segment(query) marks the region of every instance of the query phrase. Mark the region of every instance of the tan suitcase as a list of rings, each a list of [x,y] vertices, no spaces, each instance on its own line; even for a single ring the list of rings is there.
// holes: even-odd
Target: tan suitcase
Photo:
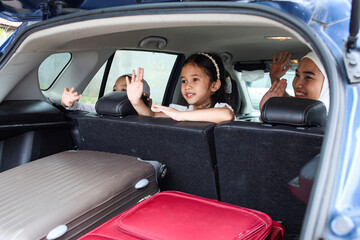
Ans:
[[[154,194],[159,191],[154,167],[150,164],[133,157],[110,153],[90,151],[66,151],[43,158],[9,170],[0,174],[0,239],[30,240],[51,238],[65,232],[59,239],[72,239],[80,236],[132,206],[144,197]]]

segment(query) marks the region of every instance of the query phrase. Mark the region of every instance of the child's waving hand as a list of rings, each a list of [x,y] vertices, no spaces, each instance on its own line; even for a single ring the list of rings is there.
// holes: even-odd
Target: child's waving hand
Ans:
[[[76,93],[73,87],[69,90],[68,88],[65,88],[62,95],[61,100],[62,105],[66,107],[72,107],[75,101],[79,100],[82,96],[83,95]]]
[[[136,76],[135,74],[135,70],[132,71],[132,77],[130,81],[129,77],[126,78],[127,86],[127,94],[128,98],[132,105],[139,115],[146,116],[154,116],[158,115],[163,116],[165,115],[161,113],[156,114],[147,106],[145,104],[142,100],[141,98],[143,94],[144,90],[144,85],[143,81],[144,69],[142,68],[138,68],[138,71]]]
[[[132,104],[138,104],[140,101],[143,94],[144,86],[143,81],[144,69],[142,68],[138,68],[138,71],[136,76],[135,74],[135,70],[132,71],[132,77],[130,81],[129,77],[126,77],[127,89],[127,95],[129,99]]]

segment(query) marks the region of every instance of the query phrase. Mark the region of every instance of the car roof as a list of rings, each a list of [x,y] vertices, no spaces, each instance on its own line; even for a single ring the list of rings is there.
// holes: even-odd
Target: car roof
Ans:
[[[106,1],[88,0],[67,0],[63,1],[47,0],[49,1],[38,0],[32,1],[26,0],[6,1],[0,0],[0,17],[12,21],[21,21],[23,23],[1,47],[0,52],[4,53],[14,40],[19,33],[36,22],[47,21],[50,19],[60,17],[69,14],[75,17],[77,12],[91,11],[98,9],[106,9],[117,8],[127,6],[148,6],[157,5],[164,2],[181,2],[184,0],[126,0],[122,1],[110,0]],[[249,1],[241,1],[228,0],[224,1],[208,1],[216,4],[228,3],[235,6],[239,3],[246,5],[248,4],[255,5],[265,5],[300,19],[306,24],[310,25],[314,21],[318,22],[327,26],[328,32],[325,33],[332,36],[330,37],[337,41],[337,45],[342,47],[343,41],[342,37],[337,37],[345,34],[336,34],[332,29],[334,25],[339,25],[340,22],[344,22],[344,19],[348,19],[351,6],[351,0],[337,1],[339,0],[323,1],[310,0],[306,1],[267,1],[263,0]],[[191,4],[186,2],[193,2],[189,0],[181,4]],[[273,35],[278,34],[275,31]],[[341,28],[345,31],[348,29]]]
[[[41,21],[58,16],[75,12],[96,9],[122,6],[139,4],[148,3],[171,2],[177,2],[180,0],[120,0],[122,1],[114,0],[101,1],[93,0],[61,0],[63,1],[51,0],[47,1],[41,0],[16,0],[8,1],[0,0],[0,10],[2,17],[8,20],[13,21]]]

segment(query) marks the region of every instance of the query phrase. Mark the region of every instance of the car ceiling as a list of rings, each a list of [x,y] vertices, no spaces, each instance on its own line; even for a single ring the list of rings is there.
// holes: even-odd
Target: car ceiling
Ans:
[[[190,54],[203,51],[219,53],[228,52],[233,56],[233,61],[255,61],[271,59],[271,55],[282,50],[287,50],[293,53],[295,57],[303,56],[310,49],[297,34],[278,23],[259,17],[255,17],[253,22],[249,21],[249,16],[242,16],[238,18],[227,15],[196,14],[192,16],[186,15],[186,19],[193,19],[193,21],[184,20],[184,15],[179,14],[167,20],[161,15],[157,16],[131,17],[97,20],[92,20],[63,25],[57,27],[46,29],[34,34],[34,41],[30,41],[21,51],[26,52],[55,51],[78,51],[100,49],[141,49],[138,45],[141,40],[147,37],[153,36],[164,37],[167,41],[167,46],[162,51]],[[267,36],[288,36],[293,39],[283,41],[267,40]],[[145,50],[158,50],[160,49],[149,48]],[[222,17],[221,21],[212,19]],[[143,25],[139,23],[143,17]]]
[[[161,37],[167,40],[167,45],[164,51],[185,53],[187,55],[197,52],[207,52],[209,51],[218,53],[227,52],[231,53],[236,61],[254,61],[271,59],[272,54],[286,49],[299,56],[304,55],[309,49],[308,47],[296,39],[296,37],[281,29],[272,27],[222,26],[201,26],[199,27],[178,27],[132,31],[124,33],[114,33],[86,38],[78,39],[70,41],[64,45],[62,50],[72,49],[108,47],[115,48],[127,48],[131,49],[138,48],[138,44],[143,38],[154,36]],[[277,41],[264,39],[267,36],[285,36],[293,37],[291,40]],[[155,47],[146,50],[158,50]]]

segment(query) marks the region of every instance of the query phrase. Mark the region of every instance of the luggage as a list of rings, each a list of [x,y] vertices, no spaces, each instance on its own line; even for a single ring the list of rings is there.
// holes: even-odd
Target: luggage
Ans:
[[[148,195],[152,195],[159,191],[153,165],[133,157],[110,153],[90,151],[67,151],[43,158],[6,171],[0,174],[0,239],[33,240],[46,238],[53,239],[57,236],[62,236],[55,239],[74,239],[84,234],[129,208]]]
[[[267,240],[284,240],[284,229],[283,225],[277,222],[278,221],[273,221],[272,224],[272,229],[269,235],[266,239]]]
[[[166,191],[157,194],[150,198],[145,200],[82,237],[78,240],[109,240],[113,239],[130,240],[142,239],[155,240],[165,239],[168,240],[197,240],[201,239],[212,240],[229,239],[258,240],[266,239],[271,240],[283,239],[283,234],[281,225],[276,222],[274,224],[269,216],[261,212],[232,205],[183,193],[171,191]]]

